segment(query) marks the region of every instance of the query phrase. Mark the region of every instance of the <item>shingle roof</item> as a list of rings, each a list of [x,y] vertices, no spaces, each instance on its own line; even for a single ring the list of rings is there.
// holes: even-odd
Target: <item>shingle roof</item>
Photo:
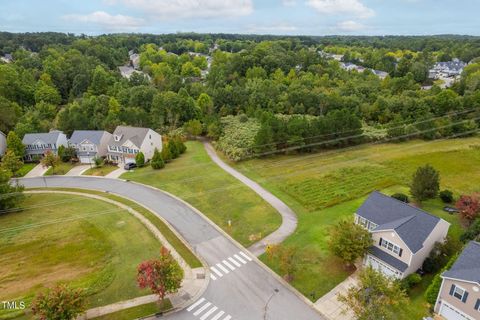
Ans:
[[[449,270],[444,272],[441,276],[445,277],[468,281],[473,282],[480,284],[480,242],[471,241],[465,248],[456,261]]]
[[[411,251],[415,253],[423,247],[423,244],[435,227],[441,220],[441,219],[413,206],[376,191],[375,190],[367,199],[357,211],[358,215],[378,225],[373,231],[391,230],[395,230]]]
[[[109,145],[118,146],[122,146],[128,139],[139,148],[140,148],[143,141],[144,141],[145,137],[150,129],[146,128],[135,127],[123,126],[117,126],[113,134],[108,143]],[[115,141],[115,136],[120,136],[121,138],[119,141]]]
[[[22,140],[23,144],[27,145],[35,143],[38,139],[48,144],[53,144],[57,142],[58,140],[59,135],[63,134],[63,132],[59,131],[52,131],[48,133],[27,133]]]
[[[88,140],[93,143],[97,145],[99,145],[104,134],[109,134],[105,131],[85,130],[75,130],[72,135],[70,139],[70,142],[74,144],[78,144],[84,141],[84,140]]]
[[[387,253],[379,248],[374,246],[373,246],[369,248],[369,253],[383,261],[393,267],[402,272],[404,272],[408,267],[408,265],[404,262]]]

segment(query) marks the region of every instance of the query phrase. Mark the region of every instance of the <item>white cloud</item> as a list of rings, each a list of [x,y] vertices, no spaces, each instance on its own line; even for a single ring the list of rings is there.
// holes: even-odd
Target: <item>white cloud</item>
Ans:
[[[358,22],[352,20],[348,20],[348,21],[339,22],[336,26],[336,29],[340,31],[347,32],[352,32],[359,31],[363,29],[365,29],[365,25],[362,24]]]
[[[252,0],[105,0],[111,3],[122,3],[133,9],[138,9],[144,12],[152,18],[171,20],[181,18],[206,18],[229,17],[250,15],[253,11],[253,4]]]
[[[290,7],[296,6],[297,5],[297,1],[295,0],[282,0],[282,4],[285,6]]]
[[[71,21],[75,21],[85,23],[91,23],[99,25],[110,31],[115,30],[119,30],[136,29],[144,24],[144,20],[139,18],[135,18],[130,16],[120,15],[112,15],[106,12],[102,11],[96,11],[89,14],[84,15],[76,14],[67,15],[63,16],[63,19]]]
[[[359,18],[369,18],[375,15],[374,10],[365,6],[360,0],[307,0],[307,5],[308,5],[316,10],[320,13],[327,14],[350,14],[355,16]]]

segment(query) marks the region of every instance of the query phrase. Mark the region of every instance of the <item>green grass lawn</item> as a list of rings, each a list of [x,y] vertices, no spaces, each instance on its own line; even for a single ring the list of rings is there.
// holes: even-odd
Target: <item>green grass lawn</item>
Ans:
[[[117,166],[109,165],[104,165],[102,166],[97,168],[93,168],[89,169],[83,173],[83,175],[98,176],[105,176],[118,168]]]
[[[11,212],[0,216],[0,300],[19,299],[29,302],[35,293],[59,282],[65,282],[74,287],[85,288],[88,295],[88,308],[101,306],[150,293],[138,288],[135,279],[137,265],[142,261],[157,256],[161,245],[147,229],[134,217],[125,210],[103,201],[80,196],[56,194],[27,195],[21,206],[24,210],[20,212]],[[5,311],[0,311],[0,319],[8,318]]]
[[[22,177],[24,176],[34,168],[37,164],[38,163],[24,163],[22,167],[15,173],[15,177]]]
[[[69,162],[61,162],[53,169],[51,166],[44,175],[46,176],[53,175],[64,175],[74,167],[76,165]]]
[[[121,178],[135,181],[157,187],[172,193],[188,202],[208,216],[213,221],[246,247],[250,245],[278,228],[281,223],[281,217],[274,209],[254,192],[213,163],[205,151],[202,144],[198,142],[187,142],[187,151],[179,158],[170,163],[163,170],[154,170],[150,167],[142,168],[123,174]],[[227,226],[230,219],[231,227]]]
[[[310,299],[315,300],[332,289],[336,285],[347,277],[349,273],[329,251],[327,245],[329,227],[340,219],[351,218],[366,196],[373,190],[381,190],[388,194],[400,191],[408,193],[408,185],[415,170],[419,166],[429,163],[440,171],[441,179],[441,189],[450,188],[456,195],[480,190],[480,137],[462,139],[428,142],[422,141],[414,141],[398,144],[387,144],[368,146],[359,146],[345,150],[338,150],[309,155],[277,156],[265,159],[256,159],[233,164],[239,170],[262,185],[287,203],[299,216],[298,230],[284,244],[295,246],[307,252],[307,258],[300,259],[300,265],[295,274],[292,284]],[[442,210],[444,205],[439,199],[424,201],[422,208],[451,222],[450,235],[456,237],[463,233],[457,215],[450,215]],[[424,306],[423,289],[421,285],[412,296],[412,305]],[[277,266],[262,255],[262,260],[275,270]],[[413,319],[418,318],[412,308],[411,313]],[[424,307],[417,313],[427,312]]]
[[[95,320],[130,320],[152,315],[164,311],[166,311],[172,308],[171,302],[167,299],[160,304],[158,303],[152,303],[140,306],[127,309],[107,315],[95,318]]]

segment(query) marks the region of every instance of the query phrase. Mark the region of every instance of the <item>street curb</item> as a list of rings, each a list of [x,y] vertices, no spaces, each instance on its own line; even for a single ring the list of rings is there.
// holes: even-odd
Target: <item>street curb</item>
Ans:
[[[268,272],[279,281],[288,289],[303,301],[317,313],[326,319],[329,319],[315,307],[314,303],[307,298],[295,288],[276,273],[273,271],[266,265],[254,255],[250,253],[247,248],[243,247],[239,242],[234,239],[222,229],[213,222],[204,214],[200,211],[187,202],[180,198],[168,192],[158,188],[151,186],[132,181],[128,181],[128,182],[147,187],[152,189],[163,193],[181,202],[187,206],[204,219],[208,223],[228,239],[236,246],[243,251],[246,250],[249,254],[264,270]]]

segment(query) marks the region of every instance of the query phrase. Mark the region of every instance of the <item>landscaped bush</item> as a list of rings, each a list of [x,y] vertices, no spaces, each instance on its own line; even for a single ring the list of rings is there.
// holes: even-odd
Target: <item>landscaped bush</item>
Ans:
[[[439,196],[444,203],[452,203],[454,199],[453,194],[453,192],[449,190],[444,190],[439,193]]]
[[[104,164],[104,159],[99,157],[95,157],[94,160],[95,168],[99,168],[103,166]]]
[[[472,240],[476,240],[479,238],[480,232],[480,218],[477,218],[460,237],[460,241],[464,243],[468,242]]]
[[[452,239],[451,237],[447,237],[446,241],[442,243],[439,242],[435,243],[434,247],[427,258],[425,260],[422,266],[423,270],[428,273],[434,273],[441,269],[445,265],[446,265],[451,257],[461,250],[461,243],[457,240]]]
[[[406,195],[402,193],[396,193],[391,196],[391,197],[400,201],[407,203],[409,203],[409,197]]]
[[[416,273],[413,273],[401,280],[401,286],[405,291],[409,291],[411,289],[419,283],[420,283],[422,279],[420,275]]]
[[[428,303],[432,304],[430,305],[435,305],[437,297],[441,287],[442,281],[441,275],[442,273],[450,268],[456,260],[458,255],[453,255],[448,262],[442,270],[436,274],[433,280],[427,289],[425,293],[425,297]]]

